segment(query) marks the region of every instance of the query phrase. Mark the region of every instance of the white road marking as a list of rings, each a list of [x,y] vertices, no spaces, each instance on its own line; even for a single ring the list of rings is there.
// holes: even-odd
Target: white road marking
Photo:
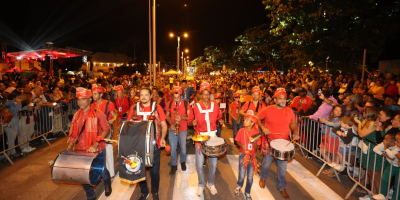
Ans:
[[[288,163],[287,170],[288,173],[298,182],[300,186],[306,190],[314,199],[319,199],[342,200],[343,198],[341,197],[331,189],[324,183],[302,165],[295,160],[291,161],[293,162]]]
[[[108,197],[105,196],[105,192],[103,192],[101,196],[97,199],[100,200],[129,200],[131,197],[136,187],[136,183],[132,185],[124,182],[121,182],[119,176],[119,172],[115,177],[112,183],[112,192],[110,196]]]
[[[186,161],[186,165],[187,167],[186,171],[182,171],[181,168],[180,164],[178,164],[178,169],[175,176],[175,184],[173,194],[173,200],[204,200],[204,194],[200,197],[196,195],[196,194],[198,187],[198,175],[197,175],[195,155],[187,155]],[[178,163],[180,163],[179,160]]]
[[[266,199],[271,200],[275,199],[267,188],[260,188],[259,184],[260,177],[256,175],[257,176],[253,176],[253,184],[252,186],[250,196],[251,194],[252,199],[257,200],[261,200],[261,199],[265,200]],[[236,180],[238,180],[238,176],[239,160],[239,155],[227,155],[227,157],[234,173],[236,177]],[[246,183],[246,179],[245,177],[244,184],[241,190],[242,192],[243,193],[245,192]],[[243,195],[243,194],[239,194],[239,195]]]

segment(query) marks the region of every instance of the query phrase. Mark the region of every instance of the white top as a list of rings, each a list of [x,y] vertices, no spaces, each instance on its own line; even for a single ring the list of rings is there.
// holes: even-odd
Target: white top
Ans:
[[[282,139],[277,139],[273,140],[270,144],[271,146],[272,147],[277,150],[282,151],[290,151],[294,150],[294,145],[291,143],[289,143],[290,141]]]

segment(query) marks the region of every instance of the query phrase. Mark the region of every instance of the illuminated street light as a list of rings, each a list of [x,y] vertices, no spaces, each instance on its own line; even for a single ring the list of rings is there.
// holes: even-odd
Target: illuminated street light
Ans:
[[[188,53],[190,51],[187,49],[186,48],[185,53]]]
[[[185,32],[184,37],[188,37],[188,34],[186,33]]]
[[[179,61],[180,45],[180,38],[183,36],[181,35],[176,35],[172,33],[170,33],[170,37],[172,37],[176,36],[178,41],[177,54],[177,68],[179,71]],[[186,39],[188,36],[188,35],[189,34],[185,33],[183,35]],[[187,52],[189,51],[187,50],[186,50]],[[182,64],[183,66],[183,61]]]
[[[170,37],[173,37],[175,35],[172,33],[170,33]]]

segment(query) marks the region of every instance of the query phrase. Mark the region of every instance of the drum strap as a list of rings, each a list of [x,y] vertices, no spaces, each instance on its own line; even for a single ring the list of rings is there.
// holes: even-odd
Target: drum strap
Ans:
[[[139,106],[139,102],[138,102],[136,107],[137,115],[143,116],[143,121],[147,121],[147,119],[148,121],[147,116],[151,116],[152,114],[155,110],[156,102],[153,102],[152,109],[152,111],[150,112],[140,112]]]
[[[75,144],[78,144],[78,141],[80,136],[85,129],[86,121],[85,121],[79,134],[75,142]]]
[[[205,119],[207,126],[207,132],[211,132],[210,121],[209,113],[212,112],[213,112],[214,106],[214,102],[211,102],[211,108],[207,110],[202,110],[200,103],[196,103],[196,104],[198,108],[200,113],[205,113]]]

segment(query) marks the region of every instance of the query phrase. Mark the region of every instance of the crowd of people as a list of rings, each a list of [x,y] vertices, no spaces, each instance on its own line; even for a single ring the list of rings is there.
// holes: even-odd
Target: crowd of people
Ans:
[[[334,177],[334,170],[340,172],[347,168],[358,177],[366,179],[368,189],[375,195],[386,196],[390,179],[394,176],[396,180],[393,189],[393,198],[397,193],[397,180],[399,175],[400,127],[399,103],[400,89],[400,78],[392,74],[377,74],[366,71],[364,81],[360,78],[361,73],[350,72],[329,74],[313,68],[284,72],[243,73],[223,75],[209,75],[201,74],[194,76],[193,80],[186,80],[185,76],[165,76],[158,73],[155,85],[150,83],[149,76],[138,75],[119,77],[86,77],[72,76],[57,78],[50,76],[35,76],[26,80],[15,74],[3,75],[0,84],[0,89],[5,107],[14,116],[9,123],[3,124],[8,144],[4,149],[11,148],[20,143],[19,150],[13,149],[7,152],[14,160],[36,149],[28,142],[40,124],[44,117],[34,115],[32,111],[53,108],[58,104],[69,107],[68,101],[76,100],[81,111],[78,116],[66,116],[71,120],[70,145],[74,142],[82,126],[78,120],[92,115],[102,120],[98,135],[103,138],[108,137],[110,126],[120,126],[126,121],[135,119],[146,120],[150,112],[156,110],[157,142],[160,148],[166,145],[166,138],[171,146],[171,175],[177,171],[177,146],[181,148],[180,154],[181,170],[186,171],[186,141],[192,129],[194,133],[206,134],[219,138],[227,123],[232,126],[232,137],[236,139],[234,143],[240,150],[239,182],[234,194],[239,194],[247,171],[246,200],[251,199],[250,193],[253,174],[260,173],[260,187],[264,188],[274,158],[269,152],[268,142],[275,139],[298,140],[302,137],[301,126],[305,126],[305,120],[311,120],[325,125],[314,127],[312,135],[305,139],[305,143],[314,143],[307,149],[312,153],[307,153],[304,157],[311,159],[316,155],[322,156],[328,163],[331,168],[323,172],[329,176]],[[217,157],[209,157],[210,170],[207,185],[204,178],[203,167],[207,163],[198,146],[196,152],[196,166],[199,177],[199,189],[196,194],[201,196],[206,185],[213,195],[217,193],[213,180],[217,163]],[[285,189],[287,161],[278,160],[278,179],[277,188],[285,199],[290,198]],[[151,170],[151,178],[153,199],[158,199],[159,173],[159,152],[155,165]],[[105,151],[105,146],[91,144],[84,140],[80,141],[79,148],[91,151]],[[142,195],[140,199],[147,199],[150,192],[145,181],[140,183]],[[259,148],[264,156],[259,170],[256,163],[255,153]],[[258,133],[263,132],[265,136],[253,143],[246,139]],[[93,200],[94,190],[86,185],[87,198]],[[91,108],[102,111],[106,116],[94,112],[84,113]],[[106,181],[106,195],[111,193],[110,181]],[[344,158],[349,152],[353,158],[348,163]],[[111,169],[103,173],[103,178],[110,177]],[[174,135],[175,128],[179,121],[179,135]],[[360,193],[367,193],[363,188],[356,188]],[[311,142],[323,137],[322,143]],[[359,147],[360,155],[353,153]],[[361,199],[370,199],[369,194]],[[354,157],[360,157],[360,162]],[[158,106],[152,107],[153,102]]]

